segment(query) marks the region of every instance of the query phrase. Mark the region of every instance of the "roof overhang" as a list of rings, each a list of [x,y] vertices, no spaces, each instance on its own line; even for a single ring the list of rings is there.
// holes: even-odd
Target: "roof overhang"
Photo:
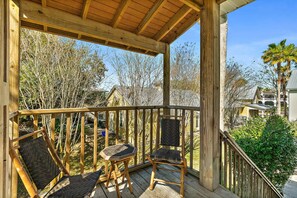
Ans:
[[[24,27],[46,32],[68,37],[87,41],[109,46],[151,55],[156,55],[160,53],[165,53],[165,49],[166,45],[171,43],[190,28],[200,17],[200,10],[203,9],[203,0],[159,0],[153,1],[145,0],[141,1],[129,0],[114,1],[82,0],[20,0],[21,5],[20,10],[21,26]],[[229,13],[253,1],[254,0],[217,0],[221,5],[221,16]]]

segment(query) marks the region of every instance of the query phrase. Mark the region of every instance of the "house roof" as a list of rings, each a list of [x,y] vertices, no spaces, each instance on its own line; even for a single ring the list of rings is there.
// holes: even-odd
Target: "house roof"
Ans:
[[[258,93],[258,86],[255,86],[253,87],[249,89],[248,88],[246,92],[242,92],[239,97],[239,100],[253,100]]]
[[[192,106],[199,107],[200,105],[200,98],[199,94],[194,92],[190,90],[185,90],[171,89],[170,92],[170,104],[172,105],[187,106]],[[149,106],[162,105],[163,103],[163,90],[160,88],[154,87],[150,87],[152,88],[143,88],[139,93],[137,101],[136,100],[137,105],[144,106]],[[131,93],[131,89],[128,87],[118,86],[114,86],[110,92],[107,98],[108,100],[114,92],[116,90],[121,94],[129,105],[133,105],[133,93]]]
[[[287,89],[290,90],[297,90],[297,70],[293,70],[291,74],[290,78],[287,85]]]
[[[201,11],[203,8],[203,0],[105,0],[21,0],[20,12],[21,26],[28,28],[42,31],[91,42],[132,51],[153,55],[165,52],[165,45],[173,42],[199,20]],[[237,9],[253,1],[254,0],[220,0],[221,15],[224,15]]]
[[[267,110],[271,110],[273,107],[268,105],[258,104],[247,104],[249,105],[245,105],[253,109],[267,111]]]

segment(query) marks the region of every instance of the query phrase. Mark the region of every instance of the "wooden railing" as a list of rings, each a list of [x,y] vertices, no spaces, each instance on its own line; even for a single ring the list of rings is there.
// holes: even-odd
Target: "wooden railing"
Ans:
[[[169,109],[170,114],[174,116],[186,115],[186,142],[189,172],[198,177],[199,165],[199,157],[195,162],[194,160],[199,154],[199,134],[197,130],[197,126],[194,126],[196,116],[199,116],[199,108],[195,107],[171,106],[127,106],[123,107],[78,108],[56,109],[21,110],[17,114],[11,115],[11,120],[20,123],[20,131],[22,131],[22,122],[30,125],[29,131],[37,130],[40,126],[46,126],[50,137],[65,165],[67,170],[73,174],[82,173],[95,170],[105,163],[99,156],[99,151],[108,146],[119,143],[130,143],[137,147],[138,151],[134,159],[129,165],[130,170],[136,170],[145,166],[149,165],[145,157],[146,153],[151,153],[156,150],[159,146],[160,128],[159,117],[163,115],[164,110]],[[91,120],[91,124],[87,122],[87,120]],[[197,139],[194,143],[194,135]],[[62,124],[64,119],[65,126]],[[100,179],[104,180],[105,176]],[[105,137],[101,135],[105,133]]]
[[[228,132],[224,132],[220,131],[221,146],[220,144],[221,151],[220,180],[220,184],[226,188],[240,197],[248,197],[267,198],[282,197],[282,195],[270,181],[253,162],[237,144],[229,134]]]
[[[200,133],[197,131],[196,120],[200,109],[196,107],[170,106],[130,106],[128,107],[111,107],[89,108],[50,109],[34,110],[22,110],[10,115],[10,119],[13,124],[14,136],[18,135],[18,130],[22,130],[22,123],[25,117],[33,118],[31,131],[36,130],[41,126],[46,125],[53,145],[57,145],[57,138],[62,139],[62,148],[55,147],[59,152],[67,169],[73,174],[82,173],[95,170],[105,163],[98,157],[100,150],[110,145],[121,143],[131,143],[137,147],[138,151],[134,159],[130,164],[129,169],[133,171],[149,165],[145,158],[145,154],[154,152],[159,146],[160,128],[159,117],[163,115],[164,110],[174,116],[186,115],[186,154],[188,166],[188,172],[199,178]],[[220,184],[240,197],[282,197],[281,194],[237,144],[227,132],[220,132],[221,145],[220,166]],[[61,119],[65,119],[65,126],[61,125]],[[101,121],[102,121],[106,121],[103,130]],[[87,123],[91,116],[92,124]],[[104,176],[100,178],[103,182],[106,177]],[[12,187],[17,188],[16,181]],[[105,132],[104,138],[100,132]]]

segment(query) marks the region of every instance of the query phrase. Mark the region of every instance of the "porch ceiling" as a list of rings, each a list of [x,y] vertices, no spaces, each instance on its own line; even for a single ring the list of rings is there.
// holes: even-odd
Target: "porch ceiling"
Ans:
[[[191,27],[200,18],[200,11],[203,7],[203,0],[144,0],[140,1],[136,0],[28,0],[21,0],[21,26],[24,27],[56,34],[118,48],[153,55],[165,52],[165,45],[171,43]],[[218,0],[221,5],[221,13],[226,14],[254,0]]]

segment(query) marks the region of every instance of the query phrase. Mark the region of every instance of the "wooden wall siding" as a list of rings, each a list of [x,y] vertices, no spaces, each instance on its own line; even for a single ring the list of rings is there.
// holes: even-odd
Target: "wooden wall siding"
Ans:
[[[151,55],[156,55],[160,53],[164,53],[164,48],[154,48],[144,40],[148,38],[158,42],[153,44],[153,46],[163,45],[164,42],[170,44],[190,27],[194,24],[197,19],[197,9],[193,9],[189,6],[178,0],[145,0],[141,1],[135,0],[111,0],[107,1],[97,0],[44,0],[40,1],[34,0],[20,0],[25,5],[23,9],[27,14],[31,15],[35,12],[33,16],[34,20],[31,18],[22,17],[22,26],[28,28],[35,29],[72,38],[81,39],[87,36],[93,39],[82,39],[92,42],[122,49],[144,53]],[[108,35],[103,36],[88,30],[84,25],[90,21],[98,23],[105,26],[96,26],[98,31],[110,27],[108,30],[109,34],[119,34],[120,30],[124,31],[120,38],[115,40]],[[50,22],[52,13],[55,13],[53,9],[58,10],[68,15],[64,16],[65,20],[61,21],[66,25],[61,25],[55,24],[55,21]],[[72,26],[71,22],[76,20],[72,16],[78,16],[82,19],[79,23],[84,27],[85,31],[80,31]],[[143,43],[135,43],[128,39],[132,37],[132,40],[137,40],[138,37],[133,36],[134,34],[143,36]],[[39,7],[29,3],[31,2],[41,6]],[[31,8],[38,10],[28,9],[27,4]],[[178,31],[181,26],[182,30]],[[49,14],[47,10],[51,11]],[[55,17],[59,16],[57,13]],[[71,18],[66,22],[68,18]]]

